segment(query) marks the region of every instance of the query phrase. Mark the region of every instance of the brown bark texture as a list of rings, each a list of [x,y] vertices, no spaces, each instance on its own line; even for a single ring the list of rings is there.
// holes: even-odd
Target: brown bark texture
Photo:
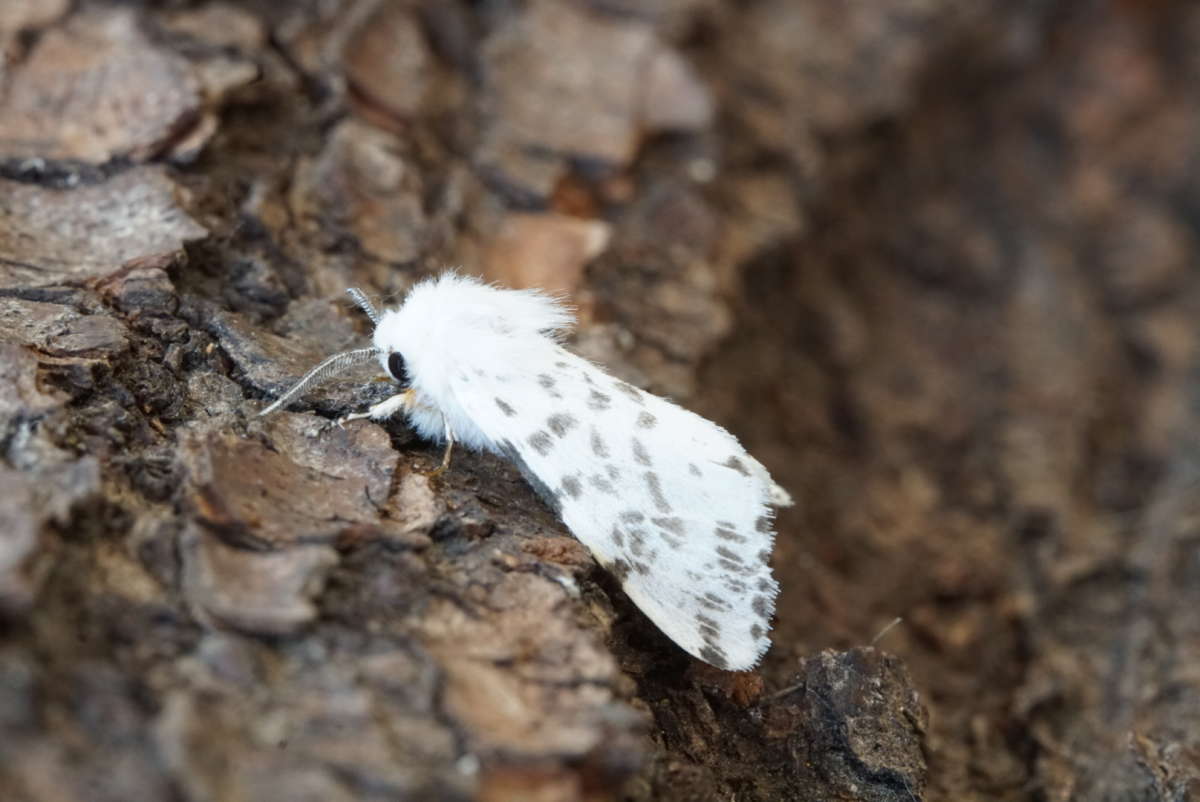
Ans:
[[[1200,800],[1200,6],[1180,0],[501,0],[280,0],[144,2],[2,0],[0,22],[0,793],[3,802],[457,800],[556,802],[727,800]],[[328,425],[389,392],[369,369],[337,379],[274,417],[255,414],[317,360],[366,341],[369,324],[344,298],[348,286],[393,303],[416,281],[451,265],[509,286],[539,286],[569,295],[581,319],[570,346],[630,382],[676,399],[733,430],[798,501],[779,517],[774,567],[782,586],[771,651],[756,672],[725,673],[687,657],[646,620],[504,459],[460,451],[446,473],[431,474],[441,454],[399,422]]]

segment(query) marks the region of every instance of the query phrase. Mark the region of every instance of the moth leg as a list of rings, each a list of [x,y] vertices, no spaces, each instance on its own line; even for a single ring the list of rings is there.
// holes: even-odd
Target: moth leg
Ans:
[[[444,431],[446,442],[446,446],[440,466],[436,469],[430,472],[429,476],[437,476],[445,472],[449,467],[454,446],[456,441],[448,421],[443,415]]]
[[[413,401],[413,391],[410,389],[392,396],[372,406],[363,412],[350,414],[337,419],[336,424],[340,427],[346,423],[355,420],[369,418],[375,420],[384,420],[410,405]]]

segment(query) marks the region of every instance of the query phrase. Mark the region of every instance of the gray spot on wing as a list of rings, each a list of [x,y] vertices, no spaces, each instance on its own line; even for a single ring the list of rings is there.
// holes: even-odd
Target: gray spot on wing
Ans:
[[[655,416],[648,412],[644,411],[639,414],[637,421],[637,427],[648,429],[655,426],[657,422]]]
[[[716,639],[720,637],[720,628],[718,622],[702,614],[697,614],[695,617],[702,637]]]
[[[724,668],[727,664],[727,657],[720,645],[721,637],[721,631],[718,622],[703,614],[696,614],[697,627],[706,646],[699,652],[703,659],[720,668]]]
[[[615,389],[623,393],[640,405],[644,403],[643,392],[623,381],[617,381],[614,385]]]
[[[750,627],[750,632],[752,639],[757,640],[761,638],[765,633],[763,628],[760,624],[756,623]]]
[[[631,569],[630,563],[623,559],[619,558],[614,560],[608,567],[610,571],[618,581],[623,584],[627,579]]]
[[[758,557],[759,561],[764,565],[769,565],[771,553],[770,550],[763,550],[759,552]]]
[[[644,446],[638,438],[634,437],[632,441],[632,447],[634,459],[637,463],[647,467],[651,465],[651,459]]]
[[[595,455],[603,459],[609,458],[610,453],[607,445],[596,428],[592,426],[590,441],[592,450]]]
[[[594,474],[589,478],[589,482],[596,488],[602,492],[609,495],[616,495],[616,490],[613,484],[606,478],[599,474]]]
[[[611,535],[611,538],[614,544],[619,548],[624,548],[625,543],[624,536],[619,527],[614,525]]]
[[[645,531],[638,529],[631,529],[627,531],[631,542],[630,551],[633,556],[638,557],[642,556],[646,551],[646,540]]]
[[[725,558],[721,558],[717,561],[720,566],[731,574],[748,575],[753,573],[754,570],[742,563],[736,562]]]
[[[742,563],[743,561],[740,555],[724,546],[718,546],[715,551],[721,557],[727,560],[737,563]]]
[[[555,378],[547,374],[539,374],[537,378],[539,385],[553,398],[558,399],[562,399],[562,394],[555,389],[556,383]]]
[[[702,476],[700,469],[693,463],[689,463],[689,472],[693,475],[698,477]]]
[[[717,646],[712,644],[708,644],[699,651],[699,656],[705,661],[719,669],[726,670],[728,664],[727,655]]]
[[[657,474],[652,471],[646,471],[644,476],[649,492],[656,507],[660,512],[667,513],[671,512],[672,508],[663,494],[660,480]]]
[[[547,427],[556,435],[560,438],[564,437],[568,431],[576,426],[578,422],[574,417],[566,413],[556,413],[547,418]]]
[[[588,408],[595,411],[600,411],[608,409],[611,404],[611,396],[601,392],[593,387],[589,393],[587,404]]]
[[[515,409],[501,398],[497,397],[494,400],[499,409],[508,417],[514,417],[516,413]]]
[[[731,605],[723,598],[709,591],[704,594],[703,598],[709,605],[713,605],[718,609],[728,610]]]
[[[727,467],[743,475],[748,477],[751,475],[748,469],[742,461],[736,456],[731,456],[723,463],[721,463],[722,466]]]
[[[562,486],[566,493],[573,499],[578,499],[582,493],[582,484],[576,475],[563,476],[562,482]]]
[[[760,578],[758,581],[756,586],[759,591],[765,593],[772,590],[773,586],[770,580],[765,578]]]
[[[766,619],[770,617],[770,600],[764,596],[756,596],[753,600],[751,605],[754,612]]]
[[[528,439],[529,444],[541,455],[545,456],[549,453],[553,446],[553,442],[548,433],[544,431],[540,430],[533,433]]]
[[[612,481],[617,481],[620,476],[620,472],[615,465],[611,464],[606,464],[606,472]]]
[[[727,528],[722,521],[717,526],[715,530],[715,534],[718,538],[735,543],[746,543],[746,538],[738,534],[731,528]]]
[[[639,523],[645,520],[645,516],[640,511],[634,510],[627,510],[622,512],[618,515],[621,521],[627,523]]]
[[[683,536],[685,533],[685,528],[683,520],[678,517],[660,517],[652,519],[652,523],[659,527],[677,535]]]
[[[763,533],[770,533],[772,528],[770,516],[762,515],[756,521],[756,531]]]
[[[676,550],[680,549],[683,546],[684,540],[672,536],[661,530],[658,533],[659,538],[668,545],[671,549]]]

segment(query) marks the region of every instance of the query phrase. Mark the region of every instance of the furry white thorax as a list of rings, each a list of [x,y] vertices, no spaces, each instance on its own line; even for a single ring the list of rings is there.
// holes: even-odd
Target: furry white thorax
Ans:
[[[458,442],[470,448],[500,453],[500,447],[477,426],[458,401],[450,379],[455,376],[468,383],[472,378],[466,365],[488,365],[494,370],[521,372],[526,369],[535,371],[557,346],[557,337],[574,326],[574,318],[561,301],[535,290],[503,290],[453,272],[416,284],[399,308],[383,311],[372,338],[385,374],[389,355],[398,351],[404,359],[410,383],[418,403],[407,413],[411,423],[422,437],[443,442],[447,425]]]

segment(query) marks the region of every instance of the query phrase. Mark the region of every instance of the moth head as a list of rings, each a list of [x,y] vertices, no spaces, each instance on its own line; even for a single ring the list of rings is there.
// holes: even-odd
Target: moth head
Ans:
[[[378,360],[385,374],[403,388],[410,386],[413,378],[413,366],[405,355],[406,351],[411,351],[413,338],[411,327],[407,325],[399,310],[387,310],[380,314],[373,333],[373,342],[378,354]]]

